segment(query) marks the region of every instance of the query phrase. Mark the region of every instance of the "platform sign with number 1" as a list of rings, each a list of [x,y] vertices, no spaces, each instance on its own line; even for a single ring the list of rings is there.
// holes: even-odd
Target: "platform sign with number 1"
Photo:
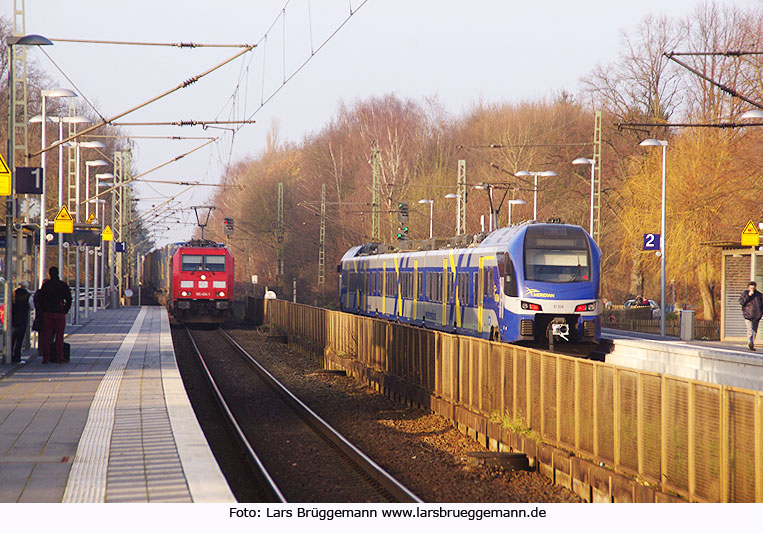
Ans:
[[[644,234],[643,247],[643,251],[657,251],[661,250],[661,234],[646,233],[648,234]]]

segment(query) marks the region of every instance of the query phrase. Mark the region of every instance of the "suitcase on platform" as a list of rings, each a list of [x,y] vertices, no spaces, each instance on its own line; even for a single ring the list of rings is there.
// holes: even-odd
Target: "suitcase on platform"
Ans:
[[[65,362],[69,362],[70,358],[70,344],[64,341],[63,346],[63,357]],[[51,344],[50,352],[52,361],[55,361],[56,359],[55,340]]]

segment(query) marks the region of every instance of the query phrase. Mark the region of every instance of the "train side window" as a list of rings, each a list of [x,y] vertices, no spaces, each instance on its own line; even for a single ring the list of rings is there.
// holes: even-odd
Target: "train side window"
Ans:
[[[517,297],[518,295],[517,281],[514,266],[510,258],[505,265],[504,290],[504,294],[511,297]]]
[[[424,288],[423,284],[424,282],[424,273],[422,272],[418,272],[418,299],[422,299]]]
[[[478,303],[479,285],[478,279],[479,275],[476,271],[473,276],[473,283],[472,287],[473,287],[472,293],[473,297],[472,305],[477,305]]]
[[[452,275],[447,275],[447,302],[452,302],[454,298],[454,276]]]

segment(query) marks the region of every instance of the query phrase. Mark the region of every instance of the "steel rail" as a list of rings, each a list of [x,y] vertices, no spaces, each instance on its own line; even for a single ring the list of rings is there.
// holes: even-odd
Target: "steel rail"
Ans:
[[[283,385],[226,332],[221,329],[217,330],[229,344],[235,348],[245,357],[262,379],[284,398],[301,418],[334,445],[360,468],[367,475],[389,493],[401,502],[422,503],[424,502],[401,483],[394,478],[363,452],[355,446],[292,393]]]
[[[203,357],[188,327],[184,327],[196,353],[198,359],[204,371],[207,380],[216,398],[218,404],[225,414],[227,422],[233,431],[240,445],[246,453],[250,462],[259,473],[263,482],[263,488],[273,499],[276,503],[287,503],[286,499],[254,450],[251,446],[242,429],[238,423],[223,396],[203,358]]]

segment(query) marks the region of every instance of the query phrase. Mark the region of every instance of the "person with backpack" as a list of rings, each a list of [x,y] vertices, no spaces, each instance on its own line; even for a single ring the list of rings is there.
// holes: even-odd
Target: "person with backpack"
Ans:
[[[756,281],[750,281],[747,289],[741,295],[739,299],[746,325],[746,332],[749,350],[755,351],[754,343],[757,333],[759,323],[763,314],[763,294],[757,290],[757,286]]]
[[[60,364],[64,362],[64,334],[66,322],[66,316],[72,304],[72,298],[69,286],[59,278],[59,269],[54,266],[49,269],[49,277],[42,285],[35,295],[35,307],[42,315],[43,322],[40,340],[44,365],[51,361],[51,335],[55,333],[55,361]]]
[[[29,319],[30,303],[30,293],[27,289],[27,282],[22,282],[16,289],[13,294],[12,309],[12,362],[16,363],[21,361],[21,353],[26,334]]]

